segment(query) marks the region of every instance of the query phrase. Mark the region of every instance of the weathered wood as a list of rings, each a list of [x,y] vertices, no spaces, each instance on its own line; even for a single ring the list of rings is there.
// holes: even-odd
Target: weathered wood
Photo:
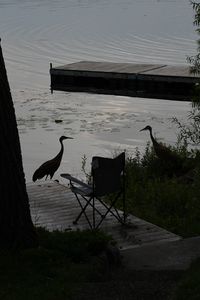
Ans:
[[[108,73],[111,77],[119,73],[122,79],[127,74],[135,74],[145,72],[151,70],[157,69],[165,66],[166,65],[156,64],[137,64],[123,63],[101,62],[81,61],[79,62],[65,65],[54,68],[52,68],[52,72],[54,72],[53,70],[57,71],[58,73],[62,74],[63,70],[65,72],[71,71],[78,72],[90,72],[94,73],[97,72],[104,73]]]
[[[42,226],[50,230],[75,230],[79,229],[81,230],[90,228],[83,215],[78,224],[74,226],[73,222],[80,211],[79,205],[74,195],[69,188],[54,181],[46,181],[35,184],[27,184],[27,189],[29,197],[32,219],[36,226]],[[102,224],[101,229],[112,235],[114,239],[118,242],[119,247],[125,249],[142,245],[148,243],[157,243],[171,241],[180,239],[181,237],[146,221],[140,219],[134,216],[130,215],[128,219],[130,226],[123,226],[110,214]],[[98,209],[102,211],[106,211],[102,204],[98,204]],[[92,211],[89,207],[87,211],[89,218],[92,218]]]
[[[91,92],[98,93],[109,94],[126,95],[138,97],[143,97],[176,100],[191,100],[195,84],[200,82],[198,77],[190,73],[190,66],[171,66],[163,64],[142,64],[120,63],[103,62],[81,61],[76,63],[50,68],[51,84],[52,91],[55,90]]]

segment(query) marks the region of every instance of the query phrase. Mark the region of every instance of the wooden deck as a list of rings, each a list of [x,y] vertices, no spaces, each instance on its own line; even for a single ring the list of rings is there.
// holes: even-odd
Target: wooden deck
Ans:
[[[50,230],[67,230],[88,229],[89,227],[84,217],[81,217],[78,225],[73,225],[73,221],[80,211],[78,203],[74,195],[69,188],[54,181],[40,182],[41,183],[31,184],[27,184],[27,190],[29,197],[32,219],[35,226],[42,226]],[[129,216],[130,227],[122,226],[114,217],[110,216],[102,223],[101,229],[112,235],[117,242],[120,249],[125,249],[137,247],[144,244],[154,243],[158,243],[177,240],[181,239],[181,237],[174,234],[155,225],[133,216]],[[103,205],[98,205],[98,210],[104,210]],[[91,217],[93,211],[89,211],[89,216]]]
[[[177,100],[190,100],[193,90],[195,84],[198,83],[200,78],[191,74],[189,66],[173,66],[162,64],[142,64],[120,63],[103,62],[82,61],[52,68],[50,68],[51,84],[51,90],[79,91],[98,93],[135,96],[136,97],[142,97]]]

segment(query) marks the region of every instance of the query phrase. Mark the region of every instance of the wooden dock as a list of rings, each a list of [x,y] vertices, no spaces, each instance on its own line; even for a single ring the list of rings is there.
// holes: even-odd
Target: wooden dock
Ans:
[[[86,92],[108,94],[131,96],[136,97],[155,98],[160,99],[179,100],[186,101],[191,100],[195,84],[199,83],[200,78],[190,73],[190,66],[173,66],[162,64],[142,64],[120,63],[103,62],[81,61],[79,62],[56,67],[50,67],[51,86],[51,90],[58,90],[80,92]]]
[[[67,186],[62,185],[57,182],[51,181],[41,181],[40,183],[32,184],[27,184],[27,190],[29,198],[32,219],[35,226],[41,226],[46,228],[49,230],[81,230],[90,228],[83,215],[80,219],[78,225],[74,225],[73,221],[80,212],[80,208],[74,195]],[[119,247],[124,250],[126,249],[138,247],[145,244],[160,243],[178,240],[182,238],[181,237],[157,226],[131,215],[127,218],[131,226],[122,226],[111,214],[102,224],[101,229],[112,235],[117,242]],[[97,208],[102,211],[105,209],[100,203]],[[92,218],[92,211],[90,210],[87,215]]]

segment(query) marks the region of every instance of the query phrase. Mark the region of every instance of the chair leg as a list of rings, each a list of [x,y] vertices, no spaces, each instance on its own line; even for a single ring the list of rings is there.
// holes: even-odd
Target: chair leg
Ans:
[[[93,205],[92,203],[93,213],[93,227],[95,230],[95,199],[93,195],[92,199]]]
[[[125,197],[125,192],[123,189],[123,213],[124,225],[126,222],[126,217],[127,219],[126,210]]]
[[[86,197],[82,196],[82,197],[86,202],[85,206],[84,204],[83,206],[77,194],[75,194],[75,195],[80,207],[81,207],[81,211],[77,217],[73,222],[73,224],[77,224],[79,219],[84,214],[85,217],[91,229],[93,228],[94,230],[95,226],[95,211],[102,217],[103,217],[102,213],[95,207],[94,198],[95,197],[90,197],[88,200]],[[86,208],[90,205],[92,208],[92,213],[93,217],[92,224],[90,221],[85,211],[86,211]],[[91,199],[93,203],[91,205]]]
[[[78,221],[82,215],[83,213],[85,217],[91,229],[92,229],[92,225],[85,211],[87,207],[89,204],[88,202],[92,200],[91,199],[87,200],[87,202],[85,206],[83,206],[76,193],[75,195],[79,204],[81,208],[81,211],[77,217],[73,222],[73,224],[77,224],[78,222]]]
[[[75,193],[74,193],[81,209],[80,213],[79,214],[73,222],[73,224],[77,224],[81,216],[84,214],[85,217],[91,229],[97,229],[101,224],[108,214],[111,213],[121,224],[125,224],[126,222],[125,203],[125,197],[124,192],[120,191],[115,198],[111,203],[109,207],[106,203],[105,203],[99,198],[96,199],[107,209],[106,213],[102,214],[95,206],[95,198],[93,195],[89,198],[87,198],[82,195],[79,195],[87,202],[84,206],[81,202],[77,194]],[[120,216],[118,211],[114,206],[117,201],[119,197],[123,192],[122,198],[123,196],[123,216]],[[93,207],[92,208],[92,223],[89,219],[86,213],[86,208],[89,206]],[[101,217],[101,220],[99,221],[97,225],[96,224],[96,217],[95,213],[97,212]]]
[[[126,223],[124,222],[116,209],[113,207],[114,205],[117,201],[121,193],[120,191],[114,201],[112,201],[110,206],[106,205],[101,199],[97,198],[102,205],[107,209],[106,213],[102,216],[102,219],[101,219],[96,227],[96,229],[97,229],[106,217],[108,214],[109,213],[110,213],[122,224]],[[114,208],[115,212],[115,213],[111,210]]]

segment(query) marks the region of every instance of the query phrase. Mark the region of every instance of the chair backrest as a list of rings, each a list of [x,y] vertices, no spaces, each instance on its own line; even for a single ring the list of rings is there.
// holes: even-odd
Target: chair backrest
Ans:
[[[114,158],[108,158],[96,156],[95,155],[92,159],[92,174],[93,180],[94,192],[96,196],[104,196],[104,195],[118,191],[122,188],[122,182],[121,182],[124,176],[120,175],[124,175],[125,159],[125,152],[122,152],[121,154]]]

